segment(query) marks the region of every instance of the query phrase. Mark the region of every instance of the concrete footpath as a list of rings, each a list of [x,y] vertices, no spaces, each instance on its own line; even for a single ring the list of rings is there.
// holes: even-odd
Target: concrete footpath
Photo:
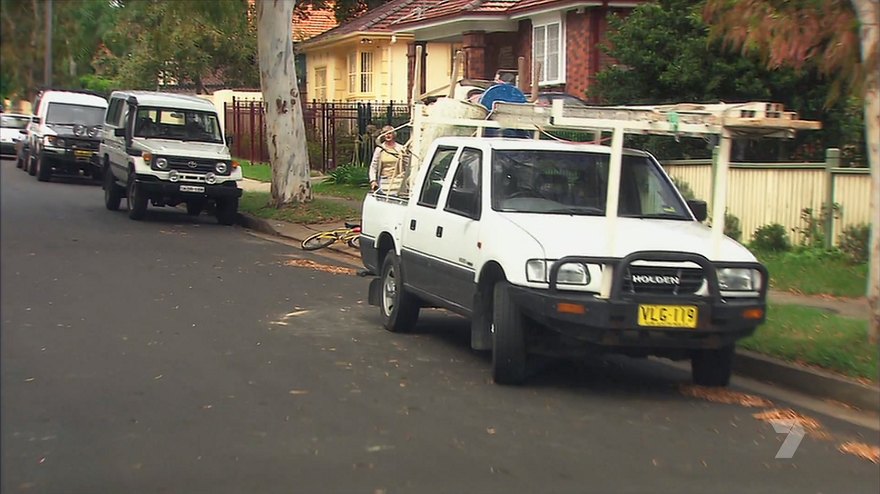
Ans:
[[[738,349],[734,365],[734,372],[738,375],[792,389],[822,399],[834,400],[862,410],[880,412],[880,388],[875,384],[867,384],[816,368],[791,363],[753,352]],[[840,316],[868,320],[869,308],[866,299],[849,299],[821,296],[810,296],[770,290],[769,301],[773,303],[808,306],[818,308]],[[317,232],[343,227],[342,222],[311,225],[303,225],[274,220],[267,220],[241,213],[239,225],[265,234],[279,236],[298,242]],[[337,243],[327,249],[350,256],[355,264],[360,265],[360,256],[357,250],[346,245]],[[245,183],[245,190],[253,190],[264,186],[268,192],[268,185],[256,181],[258,185]],[[339,199],[357,209],[361,202]],[[335,199],[328,196],[321,199]]]

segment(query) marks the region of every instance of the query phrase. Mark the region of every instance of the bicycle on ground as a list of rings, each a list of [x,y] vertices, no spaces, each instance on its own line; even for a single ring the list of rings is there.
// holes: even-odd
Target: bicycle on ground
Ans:
[[[361,225],[346,222],[344,227],[316,233],[303,240],[301,246],[303,250],[312,251],[327,247],[337,242],[342,242],[353,248],[359,249],[360,244]]]

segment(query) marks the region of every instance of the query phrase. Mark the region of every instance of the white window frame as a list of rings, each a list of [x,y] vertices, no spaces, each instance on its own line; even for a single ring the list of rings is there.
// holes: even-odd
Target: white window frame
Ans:
[[[327,65],[315,68],[315,81],[314,85],[315,95],[315,99],[319,101],[327,101]],[[323,74],[323,80],[322,82],[319,74]]]
[[[358,55],[356,51],[355,51],[348,54],[347,58],[348,80],[348,89],[349,93],[357,93],[358,85],[357,69],[359,60]]]
[[[541,74],[539,76],[539,86],[557,85],[565,83],[566,66],[566,33],[564,20],[561,12],[556,12],[532,18],[532,74],[537,63],[542,62]],[[559,31],[559,35],[557,47],[558,67],[558,73],[556,79],[547,79],[547,50],[546,35],[548,27],[553,25],[558,25]],[[539,30],[543,30],[545,40],[543,53],[539,55],[537,52],[536,34]]]
[[[366,95],[373,94],[375,83],[374,77],[375,73],[375,52],[370,50],[357,50],[349,53],[347,57],[348,83],[348,93],[354,95]],[[369,67],[369,72],[364,69]]]

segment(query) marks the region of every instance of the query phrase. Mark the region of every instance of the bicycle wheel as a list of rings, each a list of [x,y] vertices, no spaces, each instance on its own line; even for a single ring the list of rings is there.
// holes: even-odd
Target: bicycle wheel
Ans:
[[[303,250],[311,251],[320,249],[328,246],[334,243],[337,239],[337,234],[333,231],[326,231],[324,232],[320,232],[312,235],[303,240],[301,246]]]

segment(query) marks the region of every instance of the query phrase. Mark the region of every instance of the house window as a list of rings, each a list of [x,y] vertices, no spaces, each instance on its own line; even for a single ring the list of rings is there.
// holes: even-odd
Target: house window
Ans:
[[[315,93],[314,98],[320,101],[326,101],[327,97],[327,68],[325,67],[315,68]]]
[[[541,63],[539,78],[539,84],[556,84],[564,82],[563,77],[564,54],[563,43],[563,27],[560,20],[541,24],[535,24],[533,28],[533,63]]]
[[[365,93],[372,93],[373,71],[373,52],[360,52],[360,92]]]
[[[348,54],[348,86],[349,92],[357,92],[357,88],[356,84],[357,80],[357,56],[356,52]]]

